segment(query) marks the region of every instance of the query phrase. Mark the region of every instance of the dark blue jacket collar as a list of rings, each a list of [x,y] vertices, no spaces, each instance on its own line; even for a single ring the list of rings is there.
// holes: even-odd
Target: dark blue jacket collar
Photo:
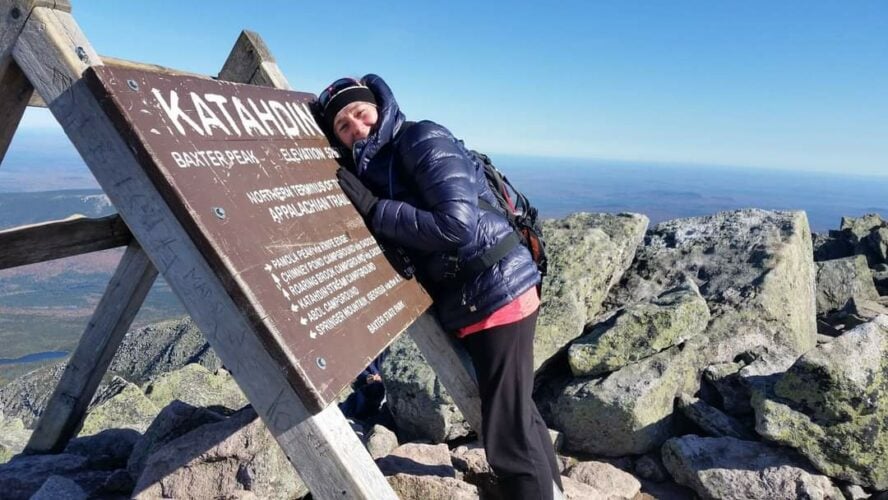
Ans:
[[[371,159],[375,156],[382,147],[392,141],[405,120],[405,116],[400,110],[391,90],[382,78],[374,74],[368,74],[361,80],[373,93],[376,98],[379,117],[376,127],[369,137],[354,144],[352,151],[356,172],[360,176],[367,168]]]

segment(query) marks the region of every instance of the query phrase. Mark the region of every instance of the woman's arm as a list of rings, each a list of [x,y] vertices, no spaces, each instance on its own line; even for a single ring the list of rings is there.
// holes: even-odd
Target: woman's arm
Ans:
[[[407,131],[398,143],[398,149],[394,154],[400,155],[402,166],[401,172],[411,177],[420,197],[428,210],[424,210],[404,202],[381,198],[375,208],[372,219],[372,227],[376,233],[404,246],[429,251],[442,251],[453,250],[470,242],[474,235],[477,223],[477,194],[474,163],[446,129],[430,122],[420,122]]]

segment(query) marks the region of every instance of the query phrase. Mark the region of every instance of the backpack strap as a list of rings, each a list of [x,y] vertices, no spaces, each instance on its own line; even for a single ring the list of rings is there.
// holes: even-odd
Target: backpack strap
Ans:
[[[511,252],[517,246],[521,244],[521,240],[517,233],[513,231],[500,241],[481,255],[467,262],[458,269],[456,276],[459,281],[467,281],[468,279],[478,275],[498,262]]]

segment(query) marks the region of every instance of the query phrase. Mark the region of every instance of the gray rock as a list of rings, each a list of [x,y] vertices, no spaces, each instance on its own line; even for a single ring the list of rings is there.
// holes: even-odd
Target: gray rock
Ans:
[[[366,446],[372,458],[377,459],[388,455],[399,446],[396,434],[384,426],[377,424],[372,427],[367,436],[366,441]]]
[[[125,467],[136,443],[142,435],[137,431],[132,429],[120,429],[116,428],[102,431],[96,434],[72,439],[67,445],[64,452],[83,456],[87,458],[89,467],[98,469],[109,470]]]
[[[659,483],[670,479],[667,472],[660,459],[658,454],[644,454],[635,462],[634,467],[635,475],[643,479]]]
[[[804,212],[786,212],[749,209],[719,213],[711,216],[672,220],[658,224],[648,234],[621,286],[614,289],[607,302],[610,309],[624,307],[658,295],[688,274],[694,277],[709,307],[711,318],[705,333],[689,340],[687,344],[701,347],[703,365],[733,361],[737,355],[763,345],[783,345],[800,354],[816,346],[816,322],[813,250],[807,218]]]
[[[877,301],[860,299],[853,299],[851,303],[851,308],[855,316],[859,317],[864,320],[868,321],[873,319],[880,315],[888,315],[888,307]]]
[[[871,497],[871,495],[858,485],[846,484],[842,484],[840,488],[846,500],[863,500],[867,499]]]
[[[679,393],[695,390],[699,378],[698,359],[694,350],[674,347],[600,378],[593,379],[581,378],[570,382],[552,404],[550,414],[555,426],[564,434],[566,449],[603,456],[620,456],[644,453],[658,446],[672,435],[673,400]]]
[[[870,213],[859,217],[842,217],[840,227],[840,231],[852,237],[854,242],[858,242],[864,240],[873,231],[883,227],[888,227],[888,223],[877,213]]]
[[[562,476],[561,478],[564,489],[563,495],[566,500],[607,500],[607,497],[603,495],[600,491],[584,483],[566,476]]]
[[[815,233],[812,236],[812,241],[815,261],[821,261],[837,259],[847,257],[854,255],[854,249],[855,245],[851,242],[845,236],[840,234],[835,236]]]
[[[681,413],[711,437],[731,437],[746,440],[757,440],[757,436],[740,422],[702,401],[687,394],[682,393],[677,399],[677,407]]]
[[[565,475],[570,478],[578,481],[594,488],[602,498],[613,500],[631,500],[640,492],[641,484],[635,477],[607,463],[594,461],[584,461],[576,464],[569,469]]]
[[[150,401],[136,385],[127,382],[116,376],[111,385],[116,393],[110,397],[106,397],[109,393],[101,394],[97,397],[101,402],[89,409],[77,436],[86,436],[99,433],[104,430],[114,428],[121,428],[134,429],[141,433],[145,431],[159,412],[158,408]]]
[[[197,363],[205,367],[211,372],[217,371],[222,365],[203,335],[190,318],[185,318],[157,323],[138,329],[129,331],[124,338],[113,360],[109,370],[136,384],[142,384],[163,373],[171,372],[190,364]]]
[[[389,483],[401,500],[476,500],[480,498],[478,490],[475,486],[451,477],[443,477],[432,475],[417,476],[403,473],[399,473],[387,478]]]
[[[135,444],[133,452],[129,456],[126,467],[132,477],[138,478],[144,469],[145,463],[149,456],[169,442],[192,431],[203,425],[224,421],[224,416],[204,408],[199,408],[180,401],[173,401],[161,411],[148,428]]]
[[[867,239],[867,242],[875,255],[877,261],[883,263],[888,263],[888,226],[883,226],[871,232]]]
[[[450,451],[446,444],[440,444],[436,445],[416,443],[407,443],[402,445],[383,458],[376,460],[377,464],[382,472],[387,475],[404,474],[419,476],[435,476],[456,478],[456,470],[451,461]]]
[[[888,316],[880,316],[871,322],[859,326],[834,340],[803,355],[783,375],[758,389],[752,399],[756,412],[756,431],[767,439],[796,448],[810,460],[818,470],[832,477],[881,490],[888,489],[888,370]]]
[[[863,300],[874,300],[878,299],[878,293],[874,285],[871,274],[864,256],[858,254],[857,256],[816,263],[817,309],[817,314],[827,314],[845,308],[852,299]]]
[[[395,421],[401,441],[427,441],[438,443],[468,435],[470,429],[463,416],[443,387],[434,372],[422,356],[418,348],[409,336],[403,334],[390,346],[388,355],[382,365],[382,375],[385,382],[387,403]]]
[[[750,404],[750,392],[743,384],[739,376],[739,372],[746,364],[739,362],[726,362],[709,365],[703,372],[703,379],[712,386],[718,395],[719,405],[726,413],[737,416],[753,414],[752,408]]]
[[[601,214],[577,213],[563,219],[544,221],[543,230],[546,237],[549,272],[543,283],[542,300],[534,345],[534,367],[538,368],[557,352],[581,335],[586,325],[595,319],[608,292],[619,280],[631,263],[637,247],[642,240],[649,221],[647,217],[639,214]]]
[[[29,500],[85,500],[89,497],[84,490],[74,481],[65,477],[53,475],[49,477],[38,490]]]
[[[163,496],[177,498],[190,497],[195,492],[206,498],[245,493],[261,498],[276,498],[287,499],[302,496],[308,492],[306,487],[252,407],[247,407],[223,421],[204,425],[167,443],[148,458],[141,476],[137,479],[133,496],[140,499],[157,498]]]
[[[34,495],[51,476],[62,476],[75,482],[89,495],[98,491],[110,472],[106,471],[94,471],[88,469],[88,459],[79,455],[67,454],[55,454],[53,455],[18,455],[5,464],[0,465],[0,483],[4,500],[12,500],[27,499]]]
[[[451,451],[451,461],[456,470],[460,472],[465,481],[476,486],[480,491],[483,498],[500,498],[496,476],[486,458],[486,453],[480,441],[466,445],[462,445],[455,448]]]
[[[676,481],[691,488],[704,499],[744,499],[795,500],[799,498],[842,500],[842,494],[833,485],[828,477],[817,474],[791,452],[760,443],[729,438],[705,438],[691,435],[668,440],[662,447],[663,464]]]
[[[682,284],[661,294],[654,299],[631,305],[618,313],[610,320],[594,328],[571,344],[568,353],[568,360],[571,370],[575,376],[603,374],[633,363],[678,344],[702,332],[706,327],[709,320],[709,310],[695,283],[689,279],[685,279]]]
[[[181,401],[198,407],[221,406],[234,410],[239,409],[249,403],[232,376],[226,370],[221,369],[213,373],[203,366],[195,363],[187,365],[171,372],[158,375],[154,380],[144,386],[144,391],[147,397],[159,408],[163,408],[175,400]]]

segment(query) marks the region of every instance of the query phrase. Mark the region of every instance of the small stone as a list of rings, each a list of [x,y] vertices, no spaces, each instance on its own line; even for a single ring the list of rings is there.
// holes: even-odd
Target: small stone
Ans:
[[[84,490],[74,481],[65,477],[55,475],[49,477],[31,498],[30,500],[84,500],[89,497]]]
[[[366,438],[366,446],[372,458],[377,459],[388,455],[397,448],[399,444],[395,433],[386,427],[376,423],[371,429]]]
[[[594,461],[584,461],[576,464],[568,470],[566,476],[592,487],[604,498],[616,500],[629,500],[633,498],[640,492],[641,484],[634,476],[606,463]]]
[[[643,479],[655,482],[663,482],[670,479],[667,472],[659,459],[659,455],[649,454],[644,454],[635,463],[634,468],[635,474]]]

